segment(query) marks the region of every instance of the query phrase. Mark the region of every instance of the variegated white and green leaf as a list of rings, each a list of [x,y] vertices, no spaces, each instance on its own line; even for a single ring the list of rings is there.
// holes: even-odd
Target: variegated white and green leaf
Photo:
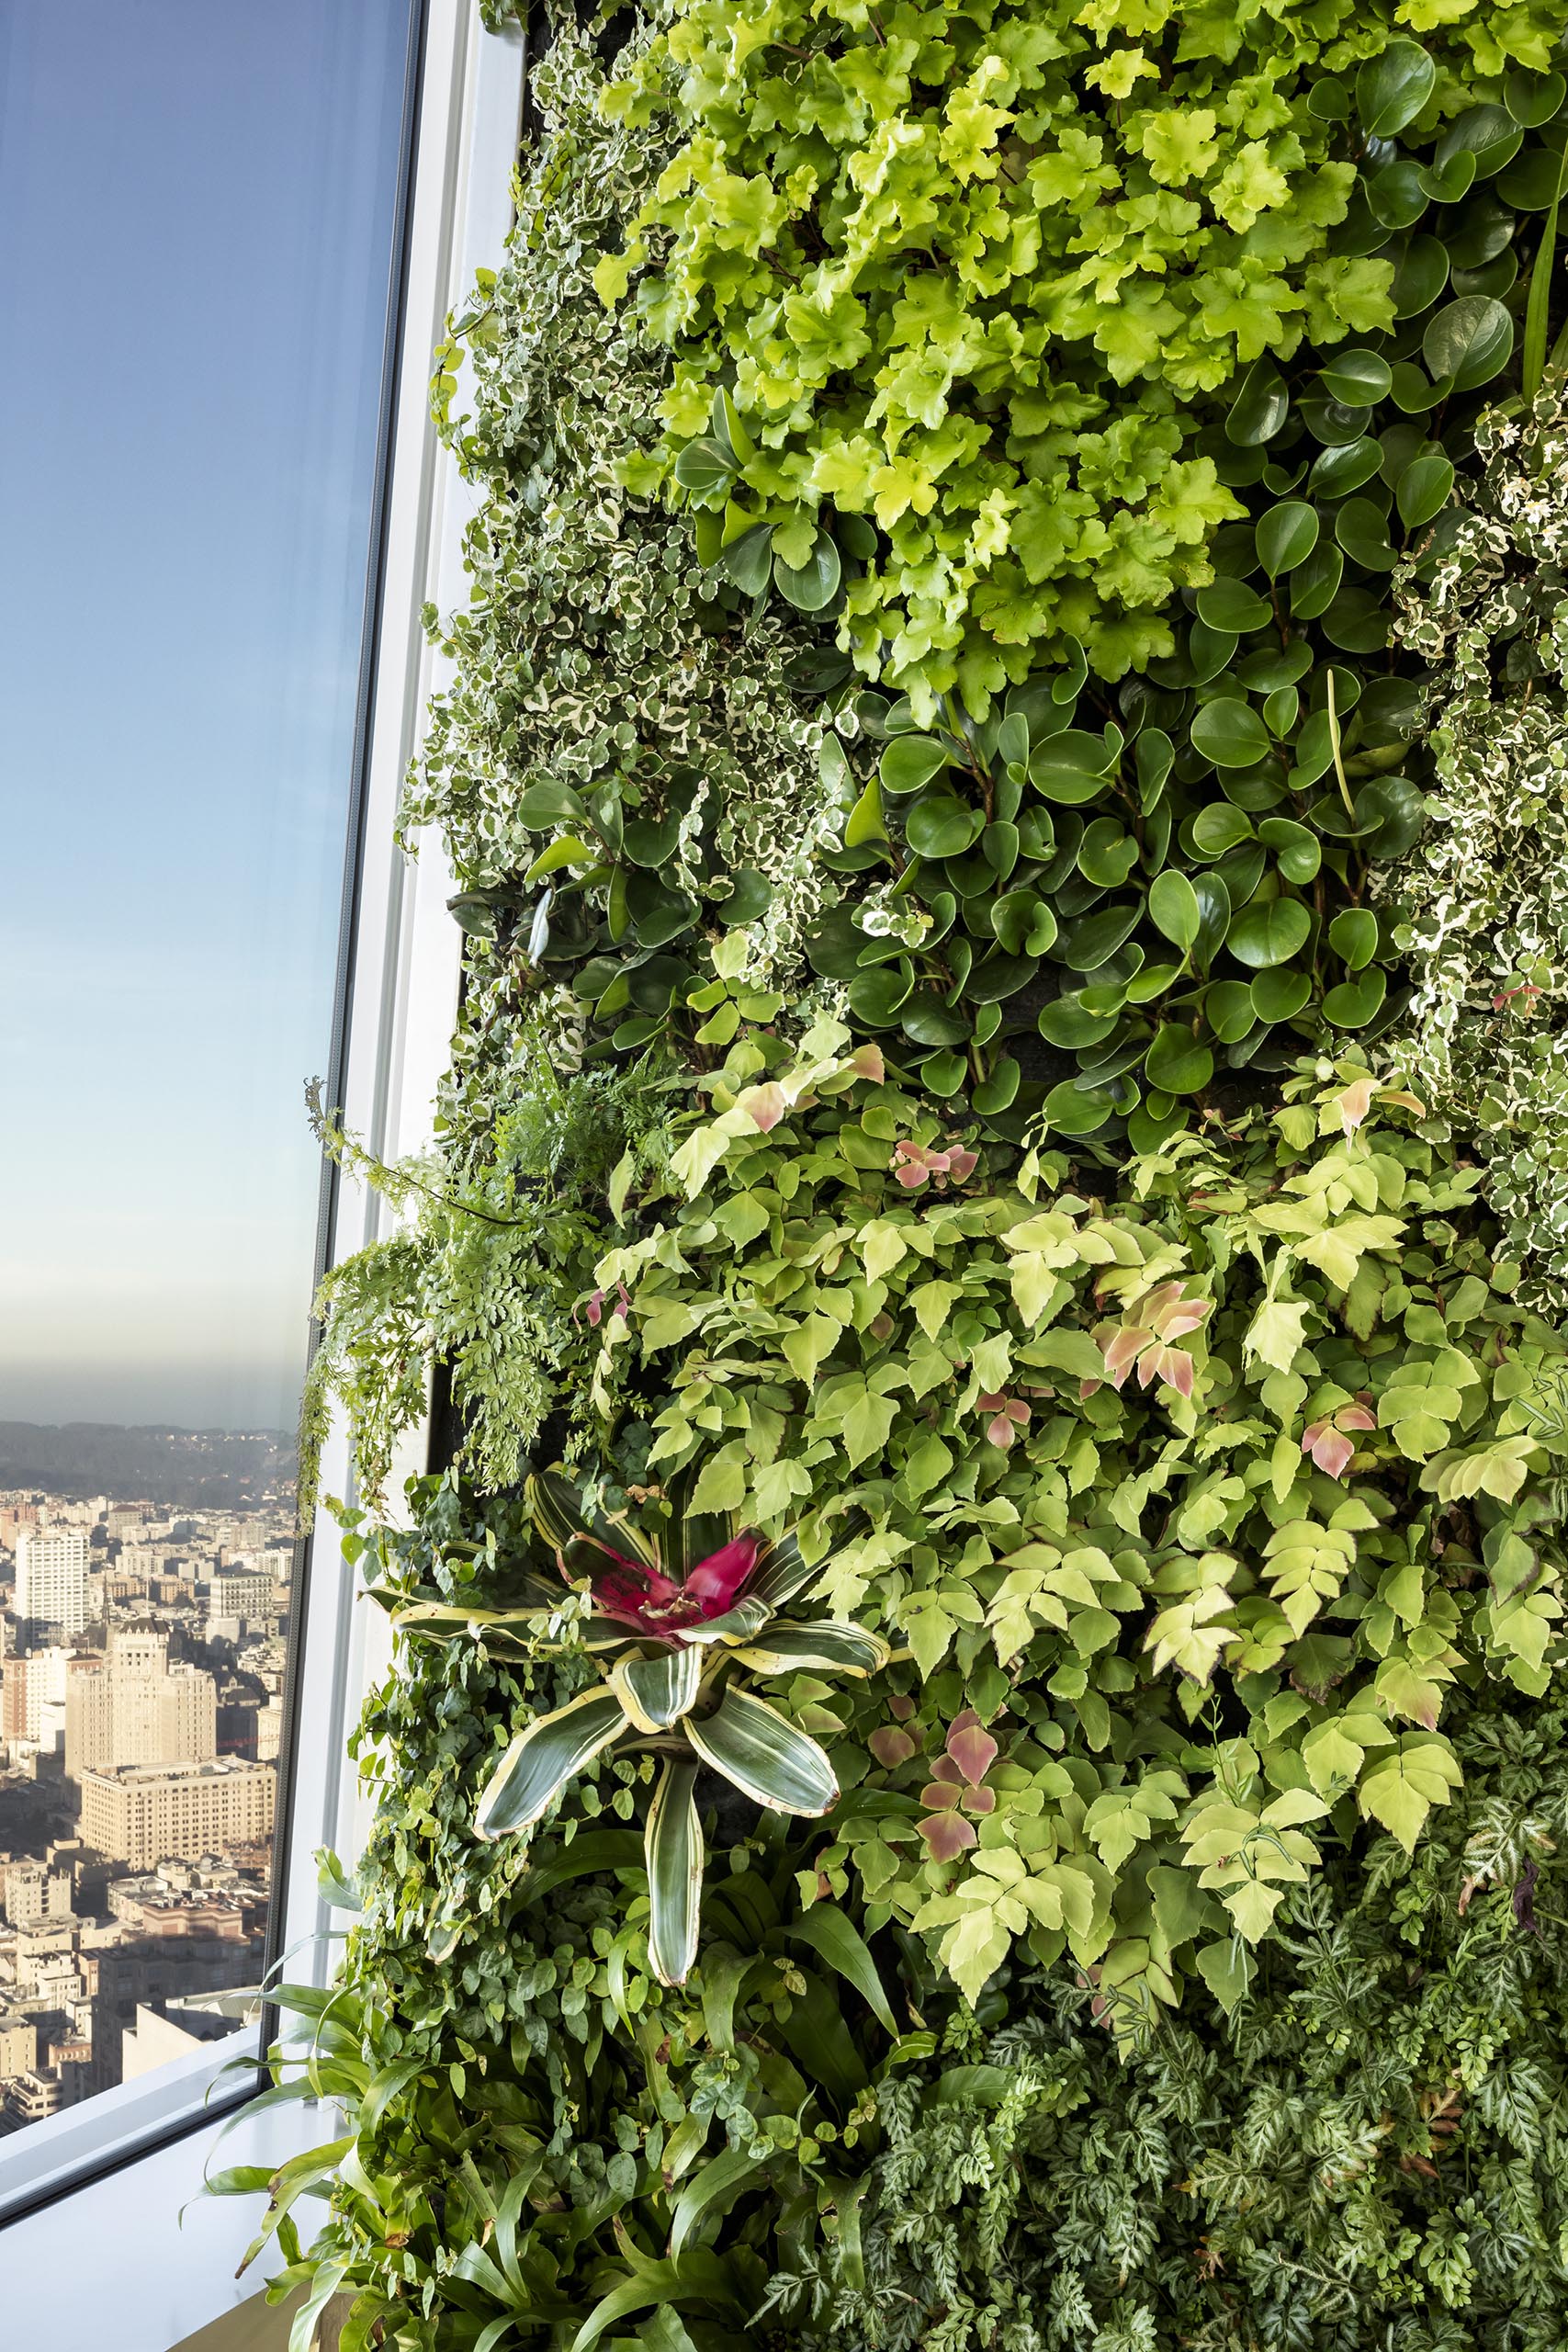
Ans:
[[[766,1601],[749,1594],[738,1600],[731,1609],[696,1624],[682,1628],[682,1640],[694,1645],[731,1645],[752,1638],[767,1625],[773,1612]]]
[[[683,1647],[649,1656],[632,1654],[620,1660],[610,1674],[610,1685],[635,1727],[648,1734],[668,1729],[686,1713],[697,1698],[705,1659],[702,1650]]]
[[[772,1706],[749,1692],[730,1689],[713,1715],[686,1719],[685,1735],[703,1760],[766,1809],[814,1818],[827,1812],[839,1797],[838,1784],[826,1751]]]
[[[557,1795],[589,1761],[628,1726],[625,1708],[615,1693],[599,1686],[559,1709],[531,1723],[509,1746],[482,1792],[474,1818],[476,1834],[491,1839],[526,1829],[538,1821]]]
[[[645,1850],[650,1902],[649,1960],[658,1981],[668,1985],[683,1984],[696,1958],[704,1861],[704,1842],[694,1794],[697,1770],[696,1762],[679,1757],[667,1762],[651,1803],[645,1830]]]
[[[760,1674],[770,1675],[811,1668],[863,1676],[879,1670],[887,1661],[890,1646],[877,1634],[844,1620],[826,1619],[797,1624],[774,1623],[762,1636],[735,1651],[737,1662]]]

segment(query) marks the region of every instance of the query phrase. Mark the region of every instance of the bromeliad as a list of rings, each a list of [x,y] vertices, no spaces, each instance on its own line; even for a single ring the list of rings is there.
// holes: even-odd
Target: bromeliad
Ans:
[[[707,1767],[763,1808],[809,1817],[825,1814],[838,1799],[838,1785],[827,1753],[780,1711],[736,1681],[738,1672],[766,1679],[807,1669],[864,1676],[885,1664],[888,1649],[879,1637],[843,1620],[783,1621],[778,1612],[820,1572],[804,1562],[793,1532],[774,1540],[680,1508],[683,1481],[666,1528],[657,1539],[627,1519],[594,1513],[571,1480],[556,1471],[530,1480],[528,1500],[536,1529],[570,1584],[592,1600],[584,1644],[600,1660],[604,1680],[557,1711],[528,1723],[511,1743],[480,1796],[474,1826],[491,1839],[532,1829],[576,1774],[617,1741],[661,1754],[665,1759],[646,1821],[645,1846],[650,1900],[649,1959],[660,1982],[683,1983],[695,1957],[705,1849],[695,1794],[698,1772]]]

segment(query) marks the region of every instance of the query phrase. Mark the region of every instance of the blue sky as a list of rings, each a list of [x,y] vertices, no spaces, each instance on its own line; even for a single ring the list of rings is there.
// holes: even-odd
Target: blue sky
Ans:
[[[407,18],[392,0],[10,0],[0,11],[0,801],[6,841],[0,963],[0,1418],[288,1425],[303,1358],[319,1163],[302,1116],[302,1081],[326,1064]]]

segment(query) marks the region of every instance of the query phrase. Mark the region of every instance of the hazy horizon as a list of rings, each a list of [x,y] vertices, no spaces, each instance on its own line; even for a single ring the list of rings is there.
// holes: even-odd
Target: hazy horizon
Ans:
[[[407,0],[278,0],[258,12],[191,0],[15,1],[0,17],[0,317],[14,357],[0,382],[0,521],[9,558],[0,593],[11,887],[0,933],[0,1159],[6,1212],[0,1246],[0,1418],[242,1429],[292,1424],[304,1363],[320,1172],[302,1085],[327,1066],[408,18]]]

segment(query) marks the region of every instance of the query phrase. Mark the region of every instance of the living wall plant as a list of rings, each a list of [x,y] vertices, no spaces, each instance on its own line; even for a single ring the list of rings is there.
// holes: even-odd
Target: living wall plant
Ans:
[[[584,22],[540,22],[515,232],[439,356],[437,419],[477,492],[468,606],[431,624],[451,662],[404,809],[453,859],[468,982],[431,1153],[380,1170],[320,1102],[322,1136],[389,1195],[389,1238],[330,1277],[309,1422],[347,1410],[362,1480],[345,1545],[395,1623],[396,1660],[356,1742],[378,1820],[344,1902],[359,1905],[336,1986],[287,1996],[310,2035],[278,2094],[333,2093],[344,2131],[270,2184],[299,2352],[339,2294],[349,2344],[417,2352],[1562,2352],[1562,1731],[1568,1362],[1529,1166],[1551,1167],[1551,734],[1562,699],[1557,526],[1567,5],[1346,6],[1245,15],[1199,6],[662,0]],[[451,1400],[439,1464],[392,1522],[386,1466],[436,1373]]]

